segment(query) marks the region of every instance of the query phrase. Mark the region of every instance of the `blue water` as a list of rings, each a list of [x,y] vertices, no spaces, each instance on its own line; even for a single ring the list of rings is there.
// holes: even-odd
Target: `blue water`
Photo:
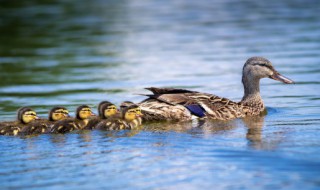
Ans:
[[[82,131],[60,135],[47,134],[34,137],[22,137],[0,136],[0,175],[1,189],[183,189],[320,189],[320,97],[319,93],[320,75],[320,2],[315,0],[305,1],[295,0],[273,1],[189,0],[163,1],[149,0],[111,1],[94,0],[82,2],[74,1],[67,2],[59,0],[47,1],[25,1],[4,1],[0,3],[0,120],[14,120],[16,109],[22,106],[31,106],[43,117],[47,116],[48,110],[55,105],[63,105],[73,112],[78,105],[88,104],[95,109],[100,100],[108,100],[118,104],[125,100],[139,102],[145,98],[136,94],[146,93],[144,87],[155,86],[162,87],[166,86],[183,88],[216,94],[237,101],[241,100],[243,93],[241,74],[243,64],[250,56],[262,56],[268,58],[279,72],[295,81],[296,85],[286,85],[267,79],[261,80],[261,93],[269,113],[265,116],[234,120],[229,122],[195,121],[184,123],[163,123],[145,124],[141,130],[116,132]]]

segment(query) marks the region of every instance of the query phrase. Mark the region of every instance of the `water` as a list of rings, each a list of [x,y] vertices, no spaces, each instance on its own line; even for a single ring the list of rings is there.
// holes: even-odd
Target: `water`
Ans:
[[[320,183],[320,119],[319,115],[320,47],[320,4],[317,0],[303,1],[209,1],[205,0],[195,1],[144,1],[140,0],[120,1],[103,1],[98,0],[81,2],[41,1],[27,1],[2,1],[0,7],[0,117],[1,121],[15,119],[15,109],[21,106],[32,106],[44,118],[52,106],[61,104],[73,111],[78,105],[88,104],[94,107],[102,100],[109,100],[117,104],[124,100],[141,101],[143,97],[135,94],[147,92],[142,88],[150,86],[171,86],[212,93],[235,100],[240,100],[243,94],[241,82],[241,70],[246,58],[253,56],[263,56],[269,59],[281,73],[296,81],[296,85],[284,85],[268,79],[262,80],[261,92],[269,113],[265,116],[227,122],[194,122],[178,124],[162,123],[144,125],[143,130],[114,132],[84,131],[61,135],[42,135],[30,138],[0,136],[0,175],[1,189],[88,189],[181,189],[320,189]]]

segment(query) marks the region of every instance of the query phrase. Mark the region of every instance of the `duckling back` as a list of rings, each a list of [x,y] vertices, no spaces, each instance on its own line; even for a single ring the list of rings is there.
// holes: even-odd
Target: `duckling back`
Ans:
[[[13,122],[1,122],[0,125],[0,135],[8,135],[12,136],[16,135],[20,132],[22,127],[20,123],[15,121]]]
[[[95,128],[101,130],[117,130],[130,129],[130,127],[125,121],[120,118],[112,118],[104,120],[103,120],[97,124]]]
[[[56,133],[54,134],[61,133],[66,133],[76,130],[80,128],[77,124],[73,118],[68,118],[70,119],[66,119],[58,121],[51,127],[50,132],[51,133]]]
[[[41,134],[47,132],[50,128],[50,126],[45,123],[43,123],[39,121],[36,121],[32,122],[28,124],[21,129],[19,133],[21,135],[32,135]]]

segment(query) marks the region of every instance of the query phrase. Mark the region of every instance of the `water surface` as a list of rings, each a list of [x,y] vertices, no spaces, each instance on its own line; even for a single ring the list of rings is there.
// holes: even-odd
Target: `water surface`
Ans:
[[[280,1],[210,1],[206,0],[194,1],[144,1],[140,0],[120,1],[106,1],[98,0],[82,2],[46,1],[3,1],[0,6],[0,117],[1,121],[14,119],[16,109],[22,106],[31,106],[44,118],[53,105],[63,105],[72,111],[79,105],[88,104],[94,107],[102,100],[109,100],[117,104],[124,100],[141,101],[143,97],[135,94],[145,93],[144,86],[170,86],[212,93],[238,101],[242,98],[241,70],[246,59],[252,56],[263,56],[269,59],[281,73],[296,81],[296,85],[285,85],[266,79],[261,81],[261,92],[269,113],[265,116],[235,120],[228,122],[195,121],[181,124],[164,123],[146,124],[142,130],[116,132],[84,131],[61,135],[42,135],[31,138],[0,136],[0,180],[2,189],[84,189],[88,188],[103,189],[205,189],[320,189],[320,119],[319,115],[320,53],[320,4],[317,0],[303,1],[296,0]]]

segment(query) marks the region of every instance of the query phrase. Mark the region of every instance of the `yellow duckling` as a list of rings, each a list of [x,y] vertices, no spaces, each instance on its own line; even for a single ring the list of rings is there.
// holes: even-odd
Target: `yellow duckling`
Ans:
[[[98,107],[98,111],[99,115],[97,116],[90,117],[89,122],[84,129],[92,129],[100,122],[104,119],[107,119],[117,114],[118,112],[117,107],[113,104],[107,101],[102,101],[104,102],[99,103]]]
[[[130,101],[125,101],[121,103],[120,106],[120,111],[122,111],[126,108],[133,105],[136,105],[136,104]],[[137,105],[136,111],[137,114],[141,116],[143,115],[140,107],[138,106]],[[137,117],[138,124],[139,126],[142,125],[142,117]]]
[[[1,122],[0,125],[0,135],[16,135],[24,128],[33,126],[34,127],[38,127],[38,125],[33,123],[32,122],[38,119],[36,112],[32,109],[28,107],[23,107],[17,110],[17,121],[7,122]]]
[[[58,121],[53,125],[50,132],[53,133],[65,133],[70,132],[77,129],[82,129],[86,127],[89,122],[89,118],[96,115],[92,113],[92,111],[90,107],[86,105],[80,105],[76,110],[76,118],[69,118]]]
[[[96,127],[97,129],[106,130],[115,130],[130,129],[134,129],[138,127],[139,127],[139,122],[137,118],[141,117],[141,115],[137,113],[137,110],[138,106],[136,105],[132,105],[128,107],[123,109],[122,112],[122,117],[112,117],[112,118],[101,121]]]

